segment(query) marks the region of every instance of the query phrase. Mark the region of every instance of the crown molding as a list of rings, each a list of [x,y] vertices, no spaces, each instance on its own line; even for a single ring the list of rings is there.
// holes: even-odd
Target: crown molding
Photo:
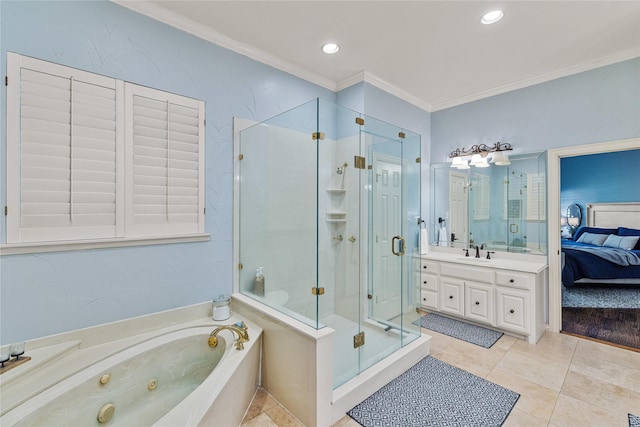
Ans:
[[[424,101],[365,71],[360,72],[337,83],[314,73],[254,47],[237,41],[218,32],[209,27],[179,15],[162,7],[157,3],[144,1],[118,0],[111,0],[112,2],[135,12],[141,14],[207,41],[288,73],[329,90],[336,92],[361,82],[366,82],[401,99],[427,111],[431,111],[431,106]]]
[[[543,74],[511,83],[463,97],[454,99],[433,105],[433,112],[475,101],[512,91],[532,86],[583,72],[588,71],[601,67],[628,60],[640,57],[640,48],[634,48],[596,60],[574,65],[566,68]]]
[[[338,82],[337,81],[336,90],[339,91],[358,83],[365,82],[401,99],[428,112],[431,112],[432,106],[421,99],[366,71],[361,71],[351,76]]]
[[[154,3],[143,0],[109,0],[114,3],[207,41],[285,72],[329,90],[336,92],[361,82],[366,82],[411,104],[428,112],[433,112],[457,106],[564,77],[631,59],[640,57],[640,48],[636,48],[625,51],[597,60],[575,65],[559,70],[510,83],[462,97],[434,104],[430,104],[423,100],[366,71],[361,71],[338,82],[323,77],[307,69],[300,67],[271,54],[244,43],[239,42],[216,31],[209,27],[179,15],[162,7],[158,3]]]
[[[144,1],[110,0],[114,3],[138,13],[212,43],[277,69],[288,73],[329,90],[336,92],[336,82],[318,75],[304,68],[297,66],[278,57],[244,43],[239,42],[216,31],[209,27],[177,14],[164,8],[156,3]]]

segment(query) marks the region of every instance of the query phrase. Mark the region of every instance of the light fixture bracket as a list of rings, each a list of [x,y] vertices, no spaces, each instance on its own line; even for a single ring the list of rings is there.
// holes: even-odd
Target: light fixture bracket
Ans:
[[[462,148],[457,148],[451,152],[449,157],[452,158],[458,157],[471,156],[475,154],[479,154],[483,157],[486,157],[488,154],[500,151],[512,151],[512,146],[508,143],[504,143],[496,142],[493,146],[489,146],[485,144],[478,144],[474,145],[468,149]]]

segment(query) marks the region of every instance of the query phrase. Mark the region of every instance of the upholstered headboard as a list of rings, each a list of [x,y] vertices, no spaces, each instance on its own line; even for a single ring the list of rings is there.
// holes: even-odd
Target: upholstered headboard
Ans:
[[[627,203],[597,203],[587,204],[587,226],[603,228],[611,228],[624,227],[640,229],[640,202],[629,202]]]

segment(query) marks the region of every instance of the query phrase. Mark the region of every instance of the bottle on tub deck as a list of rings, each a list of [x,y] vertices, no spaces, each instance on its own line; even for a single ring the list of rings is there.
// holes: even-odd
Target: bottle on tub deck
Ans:
[[[260,296],[264,296],[265,292],[265,281],[263,273],[263,267],[260,267],[256,269],[256,275],[254,281],[254,286],[253,290],[254,294]]]

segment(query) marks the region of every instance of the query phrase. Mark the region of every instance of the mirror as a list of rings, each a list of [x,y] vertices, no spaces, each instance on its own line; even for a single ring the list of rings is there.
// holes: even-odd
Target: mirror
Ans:
[[[547,254],[546,217],[546,157],[544,153],[536,153],[526,155],[510,156],[511,164],[507,166],[498,166],[492,163],[491,167],[463,169],[450,168],[450,163],[435,164],[431,165],[432,198],[429,225],[431,232],[431,241],[433,245],[467,248],[477,245],[484,249],[495,251],[540,254]]]
[[[581,207],[577,204],[573,204],[567,207],[567,226],[572,236],[573,236],[581,224],[582,220],[582,216]]]

